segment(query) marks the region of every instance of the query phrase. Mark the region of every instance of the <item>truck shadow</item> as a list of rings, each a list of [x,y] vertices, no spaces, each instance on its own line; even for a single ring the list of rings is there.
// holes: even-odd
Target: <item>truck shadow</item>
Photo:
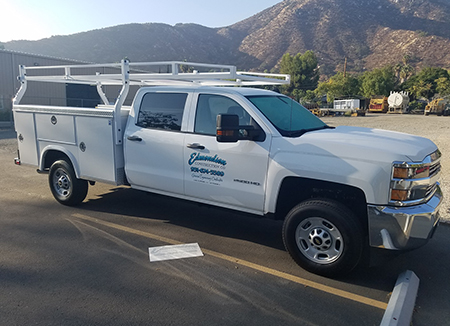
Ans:
[[[94,199],[90,199],[78,207],[85,210],[104,212],[119,215],[165,221],[172,224],[219,236],[240,239],[256,243],[276,249],[285,250],[281,236],[282,222],[264,218],[259,218],[252,215],[193,202],[161,195],[134,190],[130,188],[114,188],[110,192],[100,195]]]
[[[229,210],[204,205],[160,195],[143,192],[123,187],[117,187],[108,192],[93,196],[77,208],[91,212],[101,212],[137,218],[158,220],[178,226],[226,238],[231,238],[250,242],[285,252],[282,237],[282,221],[271,220]],[[423,277],[427,288],[424,292],[433,291],[443,291],[438,278],[445,279],[450,267],[450,255],[444,248],[450,247],[450,228],[447,224],[439,228],[430,243],[419,249],[405,253],[401,253],[382,250],[383,254],[375,251],[375,260],[369,268],[367,263],[349,274],[334,280],[327,280],[322,277],[304,271],[292,261],[281,268],[288,272],[317,282],[333,284],[345,288],[351,284],[374,290],[388,293],[392,291],[399,274],[407,270],[413,270],[419,277]],[[277,270],[278,266],[270,266],[270,260],[267,266]]]

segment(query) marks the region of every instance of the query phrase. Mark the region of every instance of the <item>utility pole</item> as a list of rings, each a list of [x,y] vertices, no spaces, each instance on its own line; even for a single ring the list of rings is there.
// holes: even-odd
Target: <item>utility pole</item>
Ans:
[[[344,68],[344,70],[343,75],[345,79],[346,76],[347,62],[347,57],[345,57]]]

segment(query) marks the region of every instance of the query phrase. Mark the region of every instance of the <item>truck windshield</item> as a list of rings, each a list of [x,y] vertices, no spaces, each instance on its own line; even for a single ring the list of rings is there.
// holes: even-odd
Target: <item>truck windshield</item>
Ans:
[[[247,96],[247,99],[253,103],[278,130],[283,136],[290,137],[298,137],[309,131],[331,128],[297,102],[285,96]]]

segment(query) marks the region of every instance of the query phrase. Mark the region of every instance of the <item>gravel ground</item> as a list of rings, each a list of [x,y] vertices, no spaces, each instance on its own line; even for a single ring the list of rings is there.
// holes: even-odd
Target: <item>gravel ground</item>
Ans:
[[[346,125],[390,130],[412,134],[428,138],[432,140],[438,147],[442,154],[441,163],[442,167],[441,180],[441,188],[444,194],[444,199],[440,209],[440,214],[443,221],[450,224],[450,202],[448,198],[450,191],[450,117],[436,116],[411,115],[407,114],[403,115],[399,114],[370,114],[360,117],[323,117],[322,120],[331,126]]]

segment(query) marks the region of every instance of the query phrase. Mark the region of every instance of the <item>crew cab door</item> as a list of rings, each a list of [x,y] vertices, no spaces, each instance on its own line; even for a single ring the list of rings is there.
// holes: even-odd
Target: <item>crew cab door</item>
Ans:
[[[125,163],[125,168],[128,181],[135,188],[166,194],[174,194],[183,195],[184,189],[183,149],[185,136],[182,132],[185,108],[189,104],[190,93],[179,91],[151,91],[138,93],[136,97],[133,109],[133,114],[129,117],[124,137]]]
[[[184,142],[184,152],[185,192],[187,196],[195,198],[204,202],[255,213],[262,213],[264,203],[266,179],[271,139],[270,134],[262,132],[260,140],[240,140],[234,143],[219,143],[216,139],[216,119],[218,114],[235,114],[239,116],[240,125],[253,125],[257,128],[261,128],[244,107],[244,102],[239,103],[239,99],[217,94],[210,94],[196,93],[194,97],[196,101],[195,112],[195,117],[190,118],[193,133],[187,133]]]

